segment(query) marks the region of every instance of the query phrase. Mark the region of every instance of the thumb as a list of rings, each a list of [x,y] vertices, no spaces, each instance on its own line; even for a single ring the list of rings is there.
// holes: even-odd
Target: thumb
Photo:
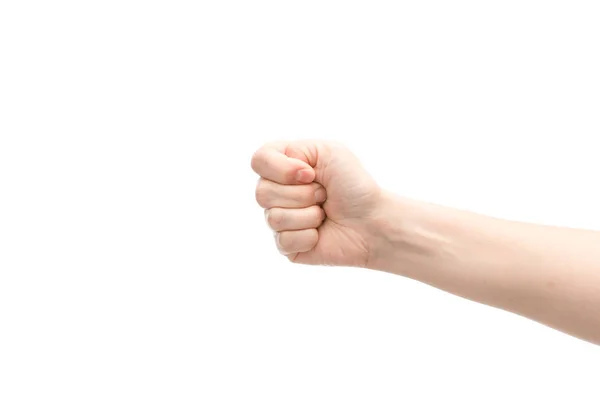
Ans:
[[[251,161],[251,167],[257,174],[266,179],[282,184],[290,185],[295,184],[304,184],[311,183],[315,178],[315,171],[307,162],[287,152],[288,146],[284,143],[273,143],[264,146],[255,152]]]

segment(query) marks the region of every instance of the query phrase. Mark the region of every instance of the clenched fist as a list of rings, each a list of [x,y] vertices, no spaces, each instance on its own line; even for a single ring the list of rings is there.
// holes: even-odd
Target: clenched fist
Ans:
[[[307,264],[367,266],[370,254],[369,224],[382,198],[382,191],[349,150],[340,144],[320,141],[294,141],[268,144],[257,151],[252,158],[251,167],[261,177],[256,188],[256,199],[260,206],[265,209],[266,221],[275,234],[277,248],[293,262]]]

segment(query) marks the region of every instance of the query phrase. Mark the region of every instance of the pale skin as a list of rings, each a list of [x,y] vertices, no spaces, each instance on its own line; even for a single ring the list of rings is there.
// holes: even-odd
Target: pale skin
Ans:
[[[260,177],[256,190],[257,203],[264,209],[267,223],[274,232],[277,249],[292,262],[302,264],[360,267],[393,273],[417,280],[459,296],[521,315],[589,342],[600,344],[600,232],[538,225],[500,219],[405,198],[382,189],[364,169],[357,158],[342,144],[320,141],[296,141],[266,144],[253,155],[251,166]]]

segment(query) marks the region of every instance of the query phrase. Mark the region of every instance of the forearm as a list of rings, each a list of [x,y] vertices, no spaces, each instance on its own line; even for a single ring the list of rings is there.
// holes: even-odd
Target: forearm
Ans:
[[[542,226],[497,219],[472,213],[409,200],[387,194],[373,228],[372,252],[368,267],[407,276],[460,296],[519,314],[583,339],[600,344],[600,232]]]

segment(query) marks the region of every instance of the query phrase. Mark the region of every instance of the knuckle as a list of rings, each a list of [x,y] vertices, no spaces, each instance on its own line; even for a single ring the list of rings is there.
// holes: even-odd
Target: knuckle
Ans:
[[[283,226],[284,217],[284,213],[282,210],[276,209],[271,209],[268,213],[267,218],[267,222],[270,227],[274,230],[280,230]]]
[[[251,159],[251,167],[256,173],[260,162],[260,160],[262,156],[262,149],[258,149],[253,155]]]
[[[264,146],[256,151],[253,155],[251,159],[251,166],[254,171],[258,174],[264,173],[265,170],[269,168],[268,156],[267,155],[268,151]]]
[[[270,195],[267,189],[264,185],[259,183],[259,184],[256,189],[255,194],[255,198],[257,203],[263,208],[269,208],[270,204]]]

